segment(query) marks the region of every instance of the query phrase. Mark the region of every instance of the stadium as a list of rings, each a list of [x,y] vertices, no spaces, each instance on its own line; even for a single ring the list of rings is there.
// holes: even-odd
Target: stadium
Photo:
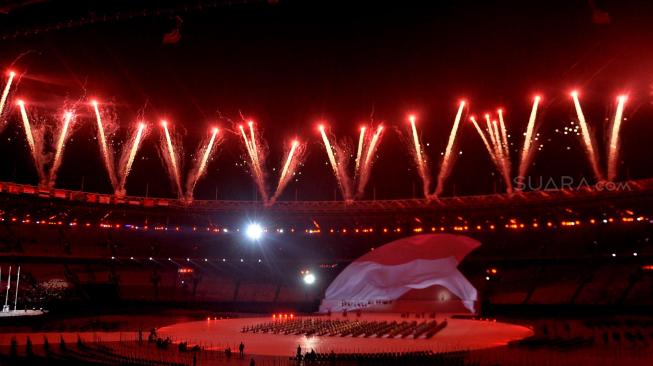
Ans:
[[[653,175],[647,123],[653,115],[650,98],[651,51],[627,52],[653,32],[644,16],[650,7],[630,2],[552,2],[533,15],[530,6],[511,1],[488,5],[448,2],[439,5],[318,2],[312,5],[291,1],[163,1],[70,3],[47,1],[11,1],[0,7],[0,125],[0,301],[0,365],[522,365],[647,364],[653,354]],[[550,45],[537,29],[546,29],[550,38],[567,34],[548,23],[562,21],[574,35],[567,45]],[[451,60],[441,60],[428,41],[451,55]],[[483,56],[483,71],[464,59]],[[465,31],[456,24],[467,17],[474,25]],[[462,49],[460,43],[483,50],[478,55]],[[601,46],[609,55],[591,59]],[[558,18],[559,10],[571,13],[569,21]],[[502,77],[512,73],[519,79],[508,83]],[[512,33],[512,26],[525,30],[524,36]],[[440,80],[444,90],[430,90]],[[397,60],[379,61],[388,53]]]

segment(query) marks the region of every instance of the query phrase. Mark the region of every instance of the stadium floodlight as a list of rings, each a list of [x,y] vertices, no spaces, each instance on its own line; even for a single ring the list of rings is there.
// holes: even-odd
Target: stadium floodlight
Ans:
[[[315,275],[310,272],[307,271],[304,275],[303,278],[304,283],[308,285],[311,285],[315,283],[316,279]]]
[[[246,228],[245,233],[248,238],[253,241],[257,241],[261,239],[264,231],[260,224],[256,223],[250,223]]]

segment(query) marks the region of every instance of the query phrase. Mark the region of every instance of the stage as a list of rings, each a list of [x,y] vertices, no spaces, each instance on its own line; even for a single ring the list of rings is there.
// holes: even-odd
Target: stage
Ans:
[[[249,333],[241,333],[243,327],[273,321],[272,317],[252,317],[248,318],[209,320],[179,323],[163,327],[158,330],[158,335],[163,338],[169,337],[175,342],[187,341],[191,344],[199,344],[203,347],[215,349],[223,349],[229,345],[237,353],[237,346],[242,341],[248,354],[272,356],[291,356],[295,354],[297,346],[301,346],[303,351],[329,352],[344,353],[350,352],[367,353],[430,350],[437,352],[482,349],[504,345],[511,341],[524,338],[533,334],[532,330],[523,326],[506,323],[466,319],[447,318],[448,326],[430,339],[364,338],[360,337],[285,335],[281,334]],[[370,313],[358,318],[353,314],[348,315],[350,320],[382,320],[395,321],[413,320],[420,321],[433,319],[400,318],[399,314],[376,314]],[[332,315],[331,319],[343,319],[341,314]],[[445,320],[445,316],[439,316],[435,319],[440,322]]]

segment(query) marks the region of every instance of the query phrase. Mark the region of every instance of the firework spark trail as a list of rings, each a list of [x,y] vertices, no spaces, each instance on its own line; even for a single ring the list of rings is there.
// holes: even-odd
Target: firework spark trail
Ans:
[[[501,173],[503,174],[504,180],[506,184],[508,193],[512,193],[511,170],[511,166],[509,156],[505,156],[503,147],[501,144],[502,139],[500,134],[498,125],[496,120],[493,120],[492,123],[493,132],[495,136],[495,140],[498,142],[496,147],[498,159],[501,165]]]
[[[41,160],[39,151],[36,146],[30,122],[26,110],[24,101],[18,100],[17,104],[19,106],[24,129],[26,137],[30,150],[41,184],[45,184],[45,175],[43,169],[43,165]]]
[[[414,115],[410,115],[409,118],[413,140],[414,148],[414,155],[415,161],[417,165],[419,174],[423,184],[423,192],[425,197],[429,197],[430,178],[427,171],[424,157],[422,156],[422,152],[418,134],[415,123],[416,119]]]
[[[140,122],[137,129],[135,134],[131,139],[131,146],[128,155],[122,155],[127,157],[120,160],[125,162],[122,167],[122,172],[118,189],[116,190],[115,194],[125,196],[125,188],[126,180],[130,172],[142,139],[144,134],[145,128],[145,123]]]
[[[494,138],[497,143],[495,147],[497,156],[503,167],[509,174],[509,157],[505,156],[504,152],[504,148],[502,144],[502,138],[499,129],[497,121],[493,119],[492,124],[492,130]]]
[[[251,147],[246,134],[242,125],[239,125],[239,129],[243,138],[245,146],[247,150],[248,155],[252,158],[253,154]]]
[[[379,125],[376,132],[372,137],[365,155],[364,161],[360,168],[360,173],[358,182],[357,193],[358,196],[362,195],[369,179],[371,171],[371,162],[380,141],[383,130],[384,129],[382,125]]]
[[[284,165],[281,172],[276,190],[273,196],[270,201],[270,204],[273,204],[280,196],[287,185],[290,181],[297,167],[303,159],[305,149],[305,145],[301,144],[296,140],[293,140],[290,148]]]
[[[219,130],[218,128],[213,128],[211,136],[209,142],[201,149],[197,155],[200,155],[201,157],[196,166],[190,173],[188,177],[186,189],[186,198],[188,201],[192,201],[195,187],[200,178],[205,174],[205,172],[208,160],[211,155],[215,144],[216,146],[216,137],[218,136]]]
[[[504,168],[504,163],[503,158],[501,152],[501,148],[498,144],[497,137],[489,114],[485,114],[486,126],[487,135],[489,136],[489,140],[494,153],[495,163],[496,163],[500,173],[503,174]]]
[[[440,168],[437,180],[436,191],[434,192],[434,196],[438,196],[441,194],[444,187],[444,181],[448,176],[451,171],[451,167],[452,153],[454,146],[459,126],[465,106],[465,101],[461,101],[451,130],[443,159]]]
[[[99,139],[101,151],[106,168],[107,172],[109,175],[110,181],[114,191],[118,188],[118,182],[116,177],[114,164],[113,159],[113,153],[109,149],[106,138],[105,133],[104,127],[101,115],[99,110],[97,101],[94,100],[91,102],[95,113],[97,124]]]
[[[378,141],[383,130],[383,126],[381,124],[377,129],[376,133],[374,134],[368,147],[368,149],[365,155],[364,163],[362,167],[364,170],[369,168],[371,158],[375,152]]]
[[[620,142],[619,141],[620,128],[622,121],[624,107],[627,97],[624,95],[620,95],[617,100],[617,107],[614,120],[612,127],[610,138],[608,160],[608,180],[613,181],[617,176],[617,166]]]
[[[250,146],[252,150],[254,163],[258,173],[259,184],[261,188],[261,192],[264,203],[269,200],[269,196],[268,192],[266,188],[266,175],[264,170],[265,160],[265,152],[262,148],[255,136],[255,132],[253,120],[248,122],[250,133],[251,138],[250,142]]]
[[[348,182],[343,175],[344,175],[339,166],[336,160],[333,149],[326,134],[325,129],[323,124],[318,126],[328,157],[339,187],[344,199],[347,200],[351,199],[350,188],[349,190]]]
[[[359,177],[360,175],[360,168],[361,156],[363,148],[365,138],[366,134],[366,128],[364,125],[360,130],[359,140],[358,142],[357,153],[355,163],[355,177]]]
[[[248,154],[250,159],[249,163],[250,170],[256,185],[262,198],[263,202],[267,204],[269,198],[265,182],[265,177],[258,155],[258,150],[253,127],[253,122],[249,120],[250,135],[253,140],[250,141],[242,125],[238,125]]]
[[[478,124],[474,116],[473,115],[470,119],[482,140],[485,146],[492,161],[496,164],[496,158],[494,152],[487,139],[483,131]]]
[[[65,147],[65,143],[68,136],[68,132],[70,124],[73,118],[73,113],[69,111],[64,113],[64,118],[63,125],[59,137],[57,141],[54,158],[49,174],[49,178],[48,183],[50,188],[54,187],[56,179],[56,175],[60,166],[63,153]]]
[[[490,141],[496,157],[498,158],[497,143],[495,136],[493,132],[493,129],[489,114],[485,114],[486,126]]]
[[[499,123],[501,135],[501,143],[504,149],[504,155],[508,157],[510,157],[510,153],[509,146],[507,130],[506,128],[502,109],[498,109]]]
[[[251,138],[250,145],[253,154],[253,158],[256,164],[256,166],[260,168],[260,164],[257,147],[258,145],[256,141],[255,134],[253,126],[253,121],[249,121],[248,123],[250,131]]]
[[[291,148],[288,154],[288,156],[281,173],[279,180],[280,183],[284,181],[288,172],[288,170],[292,161],[295,151],[299,143],[295,139],[292,143]],[[281,184],[277,185],[280,186]]]
[[[484,146],[485,146],[490,158],[495,165],[499,170],[501,170],[500,166],[494,151],[489,142],[483,131],[476,121],[475,117],[471,116],[470,119],[483,142]]]
[[[169,162],[169,169],[171,172],[172,177],[175,183],[179,199],[183,196],[181,185],[181,179],[177,159],[177,157],[167,125],[167,121],[165,120],[161,122],[164,132],[168,154]]]
[[[15,72],[11,71],[10,70],[8,79],[2,94],[0,98],[0,118],[2,117],[7,99],[9,95],[10,90],[13,80],[15,76]]]
[[[583,140],[585,145],[587,154],[589,159],[594,173],[597,180],[602,180],[603,178],[598,162],[598,158],[595,151],[593,139],[589,129],[578,98],[578,94],[575,90],[571,94],[574,104],[575,108],[578,118]]]
[[[530,165],[533,157],[532,145],[532,141],[537,114],[537,111],[540,100],[540,96],[536,96],[534,99],[532,108],[527,127],[520,162],[519,173],[519,177],[525,177],[525,176]]]

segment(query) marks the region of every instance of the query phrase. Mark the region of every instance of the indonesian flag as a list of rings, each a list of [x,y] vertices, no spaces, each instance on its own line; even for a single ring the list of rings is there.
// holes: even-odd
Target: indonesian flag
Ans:
[[[480,246],[480,242],[468,237],[449,234],[428,234],[414,236],[398,240],[387,244],[357,259],[342,271],[327,289],[323,303],[332,305],[328,308],[333,311],[340,311],[347,307],[337,305],[343,302],[358,302],[396,300],[409,291],[415,289],[423,289],[437,285],[444,287],[460,299],[466,308],[472,312],[478,296],[477,291],[457,268],[458,265],[468,253]]]

